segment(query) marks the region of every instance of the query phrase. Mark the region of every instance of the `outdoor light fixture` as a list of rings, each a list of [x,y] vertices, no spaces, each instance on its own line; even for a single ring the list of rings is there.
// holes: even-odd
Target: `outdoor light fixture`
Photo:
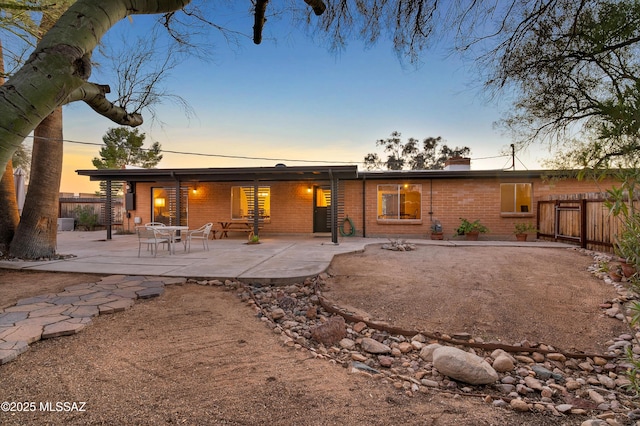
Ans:
[[[165,207],[165,202],[166,204],[165,198],[164,198],[158,197],[160,198],[155,198],[154,203],[155,206],[158,207]]]
[[[308,186],[307,191],[309,193],[313,192],[312,191],[312,187],[310,186]]]

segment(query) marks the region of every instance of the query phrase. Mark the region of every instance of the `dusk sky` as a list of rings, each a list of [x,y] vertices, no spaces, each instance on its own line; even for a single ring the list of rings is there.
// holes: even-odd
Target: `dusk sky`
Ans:
[[[471,71],[471,65],[446,55],[444,48],[426,53],[420,66],[401,63],[386,39],[371,47],[366,47],[360,42],[352,40],[343,52],[333,53],[283,21],[267,21],[262,45],[254,45],[249,38],[243,39],[240,48],[230,47],[220,36],[213,36],[212,61],[206,62],[193,58],[185,61],[173,71],[167,83],[171,92],[183,97],[195,111],[196,116],[188,120],[180,107],[169,103],[158,108],[158,117],[165,125],[146,123],[140,128],[147,136],[146,147],[154,141],[160,142],[164,153],[160,168],[274,166],[277,162],[292,165],[333,164],[362,164],[365,154],[375,152],[385,159],[384,153],[374,145],[376,140],[388,138],[393,131],[401,131],[403,139],[441,136],[448,147],[467,146],[471,148],[472,169],[495,169],[511,167],[511,157],[488,158],[503,155],[512,141],[493,126],[505,106],[487,102],[478,88],[477,77]],[[117,126],[80,102],[64,108],[64,139],[70,141],[100,143],[107,129]],[[95,192],[97,184],[75,174],[76,169],[93,169],[92,158],[98,155],[100,147],[66,142],[61,192]],[[150,28],[150,18],[135,15],[131,21],[123,20],[107,34],[111,40],[120,40],[119,32],[144,33]],[[548,154],[542,146],[517,154],[516,169],[541,169],[540,161]],[[224,15],[220,20],[250,35],[253,21],[244,8],[235,14]],[[165,151],[193,152],[206,155],[173,154]],[[98,72],[90,80],[103,83]]]

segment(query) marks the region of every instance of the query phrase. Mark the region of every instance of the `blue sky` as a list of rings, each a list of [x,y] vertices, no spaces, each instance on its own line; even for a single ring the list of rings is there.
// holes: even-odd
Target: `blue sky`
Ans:
[[[159,141],[164,150],[193,152],[211,155],[270,158],[265,160],[185,155],[166,153],[159,167],[232,167],[271,166],[278,162],[294,165],[361,163],[366,153],[375,152],[385,156],[375,145],[376,139],[385,139],[394,131],[400,131],[405,139],[441,136],[448,146],[470,146],[473,169],[493,169],[511,166],[510,158],[483,159],[502,155],[512,141],[493,127],[493,123],[500,118],[500,109],[507,106],[487,102],[478,88],[477,78],[463,62],[440,51],[428,51],[419,67],[401,63],[386,39],[371,47],[365,47],[361,42],[351,41],[344,51],[333,53],[323,46],[313,42],[305,35],[276,20],[267,22],[263,44],[255,46],[249,39],[243,40],[239,49],[228,45],[213,34],[212,61],[206,62],[191,58],[183,62],[172,74],[168,81],[170,91],[183,97],[195,111],[196,116],[188,120],[179,106],[167,104],[157,109],[164,126],[147,122],[141,128],[149,141]],[[116,125],[95,113],[82,103],[64,107],[64,136],[67,140],[100,143],[105,132]],[[65,143],[65,161],[61,192],[91,192],[98,186],[75,174],[75,169],[92,169],[91,159],[98,155],[99,147]],[[146,32],[149,27],[149,18],[136,16],[120,23],[107,35],[115,40],[121,31]],[[546,152],[539,148],[518,154],[517,169],[539,169]],[[232,23],[248,34],[252,26],[251,20],[237,19]]]

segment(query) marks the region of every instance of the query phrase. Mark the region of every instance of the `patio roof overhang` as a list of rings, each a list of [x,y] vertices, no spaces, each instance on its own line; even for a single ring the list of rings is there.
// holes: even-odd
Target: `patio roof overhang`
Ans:
[[[368,180],[397,179],[455,179],[506,178],[521,178],[525,179],[548,177],[553,177],[557,178],[566,177],[576,177],[578,171],[572,170],[520,170],[488,169],[486,170],[395,170],[373,171],[361,171],[359,177]]]
[[[121,181],[144,182],[188,181],[207,182],[280,181],[308,181],[358,179],[358,171],[357,166],[284,166],[266,167],[231,168],[188,168],[166,169],[107,169],[75,170],[78,175],[87,176],[93,181]]]

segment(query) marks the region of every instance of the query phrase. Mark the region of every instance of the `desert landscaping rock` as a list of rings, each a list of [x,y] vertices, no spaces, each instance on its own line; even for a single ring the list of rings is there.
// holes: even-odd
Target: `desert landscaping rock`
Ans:
[[[499,378],[497,372],[482,358],[470,353],[454,347],[442,347],[436,349],[433,354],[433,364],[436,369],[443,374],[460,381],[471,384],[476,385],[495,383]]]
[[[591,412],[595,415],[606,410],[618,409],[618,419],[624,410],[618,399],[624,399],[624,388],[616,381],[623,377],[613,371],[624,371],[622,359],[607,359],[610,353],[586,359],[573,359],[547,345],[522,342],[523,347],[540,348],[540,351],[513,354],[500,350],[487,353],[462,347],[447,346],[419,335],[411,338],[396,336],[370,328],[362,320],[346,325],[347,336],[332,345],[326,345],[313,338],[305,340],[302,346],[307,348],[317,357],[331,359],[361,373],[385,378],[397,389],[407,393],[426,392],[430,389],[455,390],[471,393],[492,391],[494,395],[486,400],[496,407],[511,407],[514,411],[546,413],[552,416],[584,416]],[[284,311],[284,316],[276,322],[284,325],[291,318],[300,319],[295,328],[298,334],[304,334],[336,316],[317,308],[317,318],[305,318],[304,313],[311,306],[317,305],[318,298],[312,294],[308,297],[297,297],[296,306]],[[227,287],[242,290],[237,294],[249,304],[265,313],[278,304],[273,288],[245,286],[239,283],[224,283]],[[436,361],[438,350],[444,354],[454,352],[464,360],[450,370]],[[604,403],[596,395],[612,383],[604,377],[615,381],[617,392],[604,395]],[[305,289],[314,283],[307,283],[289,287],[287,291],[299,294],[310,294]],[[291,337],[291,330],[275,327],[275,331]],[[495,363],[497,358],[502,366],[500,373],[487,362]],[[593,371],[586,371],[578,366],[583,362],[593,367]],[[321,289],[324,281],[318,277],[314,285]],[[254,293],[255,299],[246,296],[247,289]],[[465,340],[474,341],[473,336],[465,336]],[[463,383],[477,383],[469,387]],[[482,386],[482,391],[473,386]]]
[[[498,372],[505,372],[512,371],[515,367],[515,360],[511,357],[505,354],[502,354],[495,358],[492,364],[493,368]]]
[[[371,338],[366,337],[361,340],[361,346],[364,351],[371,354],[385,354],[389,353],[393,350],[388,346]]]
[[[345,322],[343,317],[334,316],[324,323],[310,329],[310,337],[326,345],[332,345],[341,341],[347,334]]]

